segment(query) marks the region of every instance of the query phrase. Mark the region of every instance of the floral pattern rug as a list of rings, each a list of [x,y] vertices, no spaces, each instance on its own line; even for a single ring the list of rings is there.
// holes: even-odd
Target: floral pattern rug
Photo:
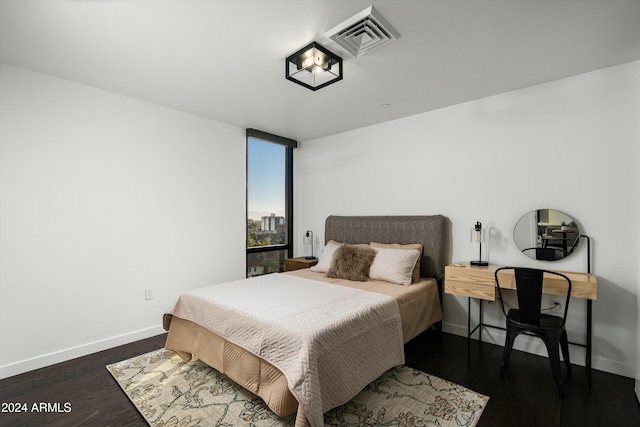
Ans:
[[[244,389],[227,377],[197,359],[185,362],[174,352],[162,349],[107,366],[107,368],[143,416],[152,427],[209,427],[213,426],[292,427],[295,423],[295,415],[283,418],[276,416],[260,398]],[[406,366],[400,366],[387,371],[346,404],[325,413],[325,426],[336,427],[375,426],[435,426],[439,427],[456,426],[475,426],[489,398],[463,387]]]

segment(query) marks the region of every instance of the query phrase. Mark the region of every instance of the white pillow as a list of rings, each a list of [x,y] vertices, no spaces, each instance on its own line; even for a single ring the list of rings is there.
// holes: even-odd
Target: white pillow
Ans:
[[[413,249],[410,250],[373,247],[377,254],[371,266],[369,275],[371,279],[376,279],[407,286],[411,284],[412,280],[412,273],[417,261],[420,256],[420,251]]]
[[[323,249],[322,252],[318,258],[318,263],[310,268],[311,271],[325,273],[329,271],[331,264],[332,259],[335,252],[342,244],[338,242],[331,240],[326,245]]]

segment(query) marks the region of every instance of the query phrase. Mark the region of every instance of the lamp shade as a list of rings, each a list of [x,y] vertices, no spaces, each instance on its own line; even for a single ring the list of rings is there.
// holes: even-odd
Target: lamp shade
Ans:
[[[479,244],[479,259],[476,261],[471,261],[470,264],[476,266],[488,266],[488,261],[482,261],[482,245],[485,241],[485,230],[482,225],[478,220],[474,227],[470,231],[470,238],[471,242]]]
[[[309,230],[307,230],[305,234],[305,239],[310,246],[311,250],[311,255],[309,256],[305,256],[306,259],[314,259],[316,258],[314,254],[314,244],[315,244],[313,232]]]
[[[470,238],[471,242],[480,243],[484,243],[485,241],[485,229],[483,228],[481,223],[477,221],[475,226],[470,230]]]
[[[285,78],[314,91],[340,80],[343,78],[342,65],[342,59],[317,43],[313,42],[285,59]]]

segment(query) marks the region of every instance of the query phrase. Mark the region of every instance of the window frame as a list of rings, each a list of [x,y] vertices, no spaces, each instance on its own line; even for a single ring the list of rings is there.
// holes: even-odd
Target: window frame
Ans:
[[[285,257],[291,257],[294,249],[293,244],[293,174],[293,149],[297,147],[297,141],[251,128],[246,128],[246,184],[245,203],[246,207],[245,216],[245,235],[247,237],[249,203],[248,199],[249,191],[249,171],[248,167],[249,145],[249,138],[259,139],[264,141],[285,146],[285,219],[287,223],[285,234],[285,243],[266,246],[258,246],[248,247],[248,241],[245,236],[245,245],[246,250],[245,259],[245,272],[248,272],[248,259],[250,254],[265,252],[286,251]]]

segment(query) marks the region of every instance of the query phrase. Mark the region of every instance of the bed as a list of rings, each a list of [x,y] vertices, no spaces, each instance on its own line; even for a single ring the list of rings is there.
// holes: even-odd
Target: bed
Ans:
[[[263,399],[270,409],[279,416],[296,415],[296,427],[322,425],[322,413],[347,401],[389,368],[404,363],[403,344],[442,320],[441,297],[449,231],[446,218],[440,215],[426,216],[329,216],[325,224],[325,251],[334,243],[353,245],[368,245],[374,242],[385,248],[389,245],[423,245],[419,256],[419,275],[414,272],[410,286],[405,286],[378,279],[358,281],[329,277],[327,271],[306,269],[231,282],[193,291],[181,296],[173,309],[164,315],[163,324],[168,333],[165,348],[174,351],[187,361],[195,356]],[[310,323],[321,323],[333,316],[347,316],[348,320],[327,321],[326,329],[310,332],[322,342],[308,351],[306,342],[287,337],[293,323],[307,332]],[[277,307],[284,320],[274,315],[273,307]],[[260,318],[242,318],[249,311]],[[248,300],[262,301],[259,306],[251,306]],[[273,349],[265,341],[277,342]]]

